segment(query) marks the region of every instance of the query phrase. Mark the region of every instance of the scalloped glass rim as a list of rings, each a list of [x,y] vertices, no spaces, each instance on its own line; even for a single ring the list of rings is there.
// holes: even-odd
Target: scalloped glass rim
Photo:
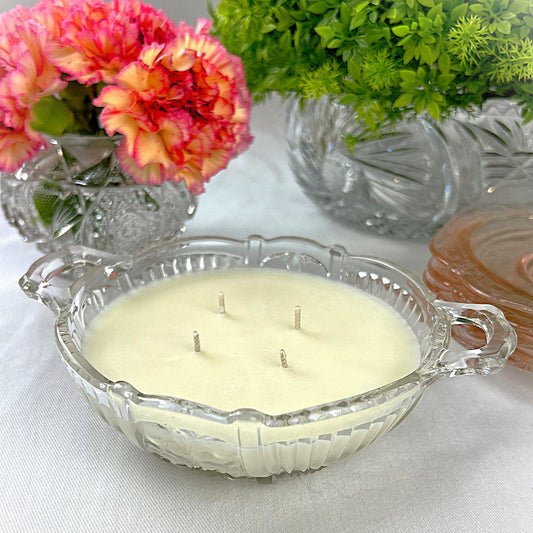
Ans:
[[[56,333],[61,353],[65,361],[72,370],[92,386],[105,392],[112,392],[127,396],[129,400],[143,406],[158,408],[199,417],[221,423],[230,424],[236,421],[254,421],[269,427],[278,427],[309,423],[353,413],[382,404],[415,388],[433,381],[440,370],[436,370],[441,354],[445,354],[450,337],[449,325],[442,315],[439,321],[432,350],[424,355],[418,368],[404,377],[381,387],[353,396],[291,412],[273,415],[249,408],[226,411],[177,397],[147,394],[139,391],[129,383],[124,381],[115,382],[106,378],[87,362],[71,337],[68,322],[76,302],[75,298],[71,305],[62,308],[56,321]],[[264,239],[259,236],[252,236],[244,240],[229,239],[214,237],[200,237],[181,240],[177,243],[157,245],[128,258],[120,259],[114,265],[105,267],[106,276],[113,275],[117,270],[121,272],[139,262],[155,256],[169,246],[175,249],[184,250],[199,243],[244,245],[243,251],[252,243],[269,243],[284,244],[288,251],[299,245],[329,254],[333,251],[345,258],[365,261],[371,264],[387,269],[405,279],[410,288],[418,291],[432,308],[436,316],[440,314],[437,306],[433,306],[434,297],[421,281],[402,268],[376,257],[351,255],[341,246],[325,246],[311,240],[294,237],[285,237],[273,239]],[[103,273],[103,269],[98,267],[89,271],[76,282],[77,288],[82,284],[90,285],[91,279]],[[248,266],[245,258],[244,267]]]

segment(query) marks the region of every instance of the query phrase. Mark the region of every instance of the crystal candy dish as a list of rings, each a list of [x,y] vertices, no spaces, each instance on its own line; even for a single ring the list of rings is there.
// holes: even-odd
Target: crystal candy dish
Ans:
[[[525,204],[503,205],[483,205],[463,211],[450,220],[433,238],[430,245],[432,255],[423,276],[425,282],[436,296],[447,300],[491,304],[501,309],[517,333],[518,345],[510,359],[510,363],[533,372],[533,206]],[[477,328],[464,327],[457,330],[453,335],[465,346],[471,349],[484,341]]]
[[[436,300],[422,283],[404,270],[377,258],[350,255],[340,246],[326,247],[312,241],[291,237],[268,240],[253,236],[241,241],[211,237],[193,238],[157,245],[131,257],[123,258],[74,245],[44,257],[33,264],[19,282],[27,295],[44,303],[56,314],[56,340],[66,365],[90,406],[134,444],[175,464],[217,472],[232,477],[272,478],[285,473],[312,471],[334,463],[364,448],[393,428],[410,412],[428,385],[441,378],[467,374],[489,374],[502,368],[516,344],[515,334],[501,312],[493,306],[450,303]],[[81,347],[86,329],[94,317],[110,302],[133,289],[161,279],[197,272],[233,268],[269,268],[308,273],[354,286],[386,302],[404,318],[419,340],[421,357],[418,368],[403,378],[379,388],[355,396],[293,412],[273,415],[248,408],[227,412],[179,398],[144,394],[125,381],[112,382],[95,370],[84,358]],[[450,348],[451,328],[455,323],[479,327],[486,335],[486,344],[480,348],[455,352]]]
[[[183,232],[187,221],[194,215],[198,200],[189,193],[184,182],[169,181],[157,186],[136,183],[121,167],[116,152],[120,137],[104,137],[69,134],[57,139],[50,139],[48,149],[42,148],[33,159],[25,163],[14,173],[0,173],[0,204],[8,222],[17,229],[24,241],[34,243],[44,253],[56,251],[69,244],[79,244],[114,253],[131,254],[156,242],[175,238]]]

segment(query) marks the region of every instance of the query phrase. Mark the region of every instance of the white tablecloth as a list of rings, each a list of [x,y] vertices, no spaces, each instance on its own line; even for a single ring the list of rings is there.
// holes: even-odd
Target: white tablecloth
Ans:
[[[53,337],[53,317],[45,307],[27,299],[17,285],[18,279],[40,254],[33,245],[23,243],[14,229],[1,218],[0,231],[0,532],[62,533],[73,532],[295,532],[531,532],[533,512],[533,375],[509,366],[495,376],[446,379],[431,386],[413,412],[397,428],[363,452],[314,474],[285,477],[268,486],[247,479],[231,481],[215,476],[170,465],[138,449],[96,416],[82,400],[70,379],[56,349]],[[380,255],[421,275],[429,256],[426,244],[395,241],[363,234],[324,217],[297,187],[287,166],[284,142],[284,111],[279,101],[275,99],[254,109],[252,127],[256,139],[253,147],[213,180],[200,200],[198,212],[187,228],[186,235],[213,234],[240,238],[252,233],[265,236],[296,235],[312,238],[325,244],[342,243],[351,253]],[[181,18],[178,7],[174,7],[173,19]]]

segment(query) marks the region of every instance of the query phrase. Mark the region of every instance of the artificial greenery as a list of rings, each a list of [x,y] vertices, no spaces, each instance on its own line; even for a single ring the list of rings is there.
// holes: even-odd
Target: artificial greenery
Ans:
[[[105,132],[102,128],[99,121],[100,109],[92,105],[93,100],[96,99],[104,85],[100,83],[86,86],[71,80],[66,88],[59,92],[59,98],[53,95],[42,98],[31,106],[34,119],[30,124],[33,129],[51,136],[56,137],[69,133],[75,133],[85,135],[95,135],[104,136]]]
[[[50,227],[54,221],[54,218],[61,217],[64,225],[56,224],[61,227],[53,236],[57,237],[59,232],[64,230],[65,226],[72,227],[74,232],[78,231],[82,216],[81,217],[80,198],[76,195],[70,195],[65,198],[65,192],[60,185],[51,181],[45,181],[40,187],[35,190],[32,196],[35,207],[40,219],[45,226]],[[90,201],[86,201],[86,210],[90,205]]]
[[[242,56],[249,89],[257,101],[272,91],[285,96],[296,94],[306,98],[333,95],[343,104],[351,105],[368,128],[375,131],[385,121],[401,118],[408,113],[428,113],[435,119],[443,118],[456,109],[479,106],[490,97],[508,97],[517,99],[523,106],[523,121],[533,120],[533,2],[529,0],[481,0],[465,3],[461,0],[223,0],[215,7],[210,7],[215,33],[230,52]]]

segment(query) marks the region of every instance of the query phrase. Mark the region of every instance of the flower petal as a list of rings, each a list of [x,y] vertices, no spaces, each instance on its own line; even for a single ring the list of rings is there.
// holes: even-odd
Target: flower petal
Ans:
[[[115,82],[122,86],[145,96],[145,98],[153,98],[157,96],[163,96],[168,93],[170,85],[170,81],[168,73],[162,68],[150,68],[139,61],[126,66],[115,78]]]
[[[22,163],[32,158],[39,150],[44,143],[41,141],[37,141],[30,139],[22,132],[15,132],[9,131],[0,131],[0,168],[6,172],[14,172],[20,167]]]
[[[159,164],[165,168],[170,168],[174,165],[163,140],[161,136],[156,133],[144,132],[140,131],[135,138],[134,149],[130,155],[134,158],[139,167],[143,167],[152,164]]]

